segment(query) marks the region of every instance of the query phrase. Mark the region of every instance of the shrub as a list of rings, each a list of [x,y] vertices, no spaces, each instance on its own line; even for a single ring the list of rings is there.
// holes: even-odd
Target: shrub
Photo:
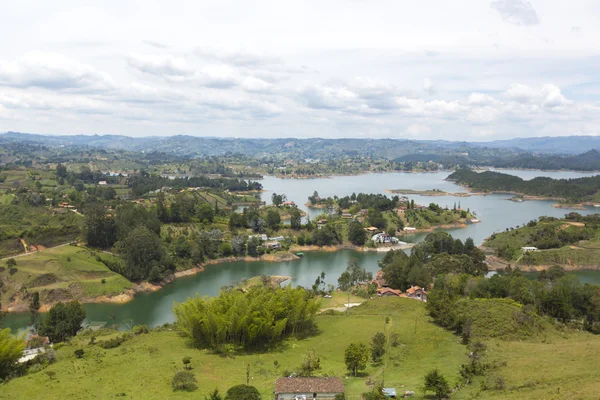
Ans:
[[[10,275],[13,275],[19,270],[15,267],[11,268],[9,270]]]
[[[193,391],[197,389],[197,380],[191,372],[187,371],[178,371],[174,376],[172,380],[172,386],[173,390]]]
[[[226,393],[225,400],[260,400],[261,396],[257,389],[253,386],[243,385],[238,385],[230,388]]]
[[[74,355],[78,358],[83,358],[84,352],[84,350],[82,349],[78,349],[74,350]]]
[[[149,332],[149,328],[146,326],[148,325],[135,325],[132,330],[135,335],[144,334],[150,333]]]
[[[8,267],[15,267],[17,264],[15,259],[13,258],[11,258],[6,261],[7,268]]]

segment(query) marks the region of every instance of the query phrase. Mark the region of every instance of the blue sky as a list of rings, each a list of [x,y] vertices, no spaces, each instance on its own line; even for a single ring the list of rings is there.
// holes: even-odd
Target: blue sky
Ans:
[[[467,140],[489,140],[529,136],[598,135],[600,131],[600,2],[589,0],[458,0],[386,1],[382,0],[276,1],[113,1],[95,2],[58,0],[51,3],[4,0],[0,24],[0,130],[58,134],[191,135],[251,137],[352,137]]]

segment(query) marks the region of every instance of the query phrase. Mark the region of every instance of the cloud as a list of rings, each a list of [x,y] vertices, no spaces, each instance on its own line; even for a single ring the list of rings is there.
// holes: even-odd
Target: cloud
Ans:
[[[215,49],[200,48],[195,51],[196,55],[201,58],[233,65],[240,67],[252,67],[279,64],[283,63],[280,58],[244,51],[227,51]]]
[[[192,77],[195,73],[195,69],[187,63],[185,59],[168,55],[159,55],[149,54],[131,53],[126,58],[129,66],[143,73],[152,75],[169,80],[176,81],[182,81]]]
[[[99,91],[112,89],[114,85],[112,78],[107,74],[89,65],[81,63],[58,53],[46,52],[31,52],[13,62],[0,61],[0,85],[16,87],[37,87],[55,90],[84,90]]]
[[[274,90],[274,85],[261,79],[254,77],[250,76],[244,79],[241,86],[248,92],[264,93],[268,93]]]
[[[551,84],[545,84],[539,90],[522,84],[512,84],[507,91],[504,92],[504,96],[511,100],[521,103],[535,103],[547,108],[554,108],[570,104],[570,101],[563,96],[559,87]]]
[[[521,25],[530,26],[539,24],[539,19],[536,11],[532,6],[530,2],[523,0],[497,0],[491,2],[491,7],[500,13],[500,14],[504,20],[515,25]]]

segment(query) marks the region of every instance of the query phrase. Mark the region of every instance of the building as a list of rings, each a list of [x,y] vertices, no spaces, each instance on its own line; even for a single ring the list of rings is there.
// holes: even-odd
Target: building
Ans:
[[[380,233],[379,233],[372,236],[371,240],[376,243],[398,243],[399,241],[398,239],[384,232]]]
[[[388,287],[384,287],[377,289],[377,295],[381,297],[389,297],[387,296],[398,297],[402,294],[401,290],[392,289]]]
[[[524,251],[526,253],[531,252],[538,251],[538,249],[537,247],[529,246],[527,247],[522,247],[522,251]]]
[[[364,229],[368,232],[373,233],[378,231],[378,228],[374,227],[375,226],[371,226],[367,228]]]
[[[337,377],[283,377],[276,380],[274,390],[275,400],[302,400],[317,399],[334,400],[336,395],[344,393],[344,385],[342,379]]]
[[[341,218],[346,219],[352,219],[353,217],[351,213],[342,213]]]
[[[272,241],[273,242],[268,242],[264,243],[264,247],[269,249],[274,250],[281,249],[281,244],[280,242]]]
[[[422,288],[418,286],[411,286],[411,288],[407,289],[406,292],[407,297],[420,300],[423,301],[427,301],[427,292]]]
[[[283,206],[290,207],[296,207],[296,204],[292,201],[286,201],[282,203]]]
[[[397,398],[396,389],[394,388],[383,388],[382,390],[385,397],[388,398],[396,399]]]
[[[107,185],[107,181],[99,181],[98,184],[102,186],[106,186]]]
[[[403,230],[406,231],[416,231],[416,228],[412,227],[404,227]]]
[[[263,241],[263,242],[268,240],[268,236],[265,234],[257,234],[255,235],[251,235],[247,237],[250,239],[255,238],[260,240]]]

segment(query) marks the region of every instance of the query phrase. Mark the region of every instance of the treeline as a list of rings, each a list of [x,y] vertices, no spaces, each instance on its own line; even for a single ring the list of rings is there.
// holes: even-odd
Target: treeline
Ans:
[[[401,250],[395,251],[391,249],[379,263],[383,271],[383,277],[390,288],[405,290],[414,285],[428,287],[436,276],[449,273],[463,273],[473,276],[481,276],[487,273],[488,269],[483,252],[475,246],[473,240],[469,237],[464,243],[459,239],[455,239],[447,233],[439,231],[427,235],[423,241],[412,248],[410,256]]]
[[[269,347],[290,335],[307,335],[315,330],[314,317],[318,308],[318,304],[312,293],[302,288],[273,288],[256,286],[251,288],[245,293],[236,289],[222,290],[219,296],[214,298],[191,298],[184,302],[175,305],[174,309],[177,319],[177,327],[193,340],[199,348],[208,348],[218,351],[224,351],[227,345],[247,350]]]
[[[525,306],[520,324],[530,322],[535,313],[548,316],[578,328],[584,329],[597,334],[600,333],[600,286],[580,283],[576,276],[567,274],[561,267],[553,267],[546,271],[542,271],[536,280],[527,279],[518,268],[514,269],[507,268],[503,274],[497,274],[489,278],[472,276],[465,274],[452,274],[442,275],[437,278],[433,290],[429,291],[427,307],[431,315],[437,323],[460,334],[467,335],[471,323],[470,316],[461,313],[464,303],[471,299],[491,299],[495,298],[510,299]],[[531,310],[528,314],[527,309]]]
[[[393,209],[399,205],[400,198],[397,196],[390,198],[381,194],[371,194],[359,193],[358,195],[354,193],[352,195],[339,198],[338,196],[323,198],[320,197],[317,191],[315,191],[312,196],[307,197],[309,202],[315,205],[321,204],[332,205],[336,203],[340,208],[345,209],[352,207],[359,209],[374,209],[380,211],[387,211]]]
[[[155,175],[150,175],[147,173],[142,173],[129,177],[127,184],[131,188],[133,195],[138,196],[163,187],[169,187],[177,189],[181,189],[191,187],[197,187],[210,188],[222,190],[241,191],[262,190],[262,186],[259,182],[230,178],[210,178],[203,176],[170,179]]]
[[[460,168],[446,178],[475,190],[484,191],[495,191],[516,192],[528,195],[565,198],[571,201],[583,201],[595,194],[600,190],[600,175],[589,177],[570,179],[554,179],[546,177],[537,177],[528,181],[516,176],[497,172],[487,171],[479,173],[467,168]]]
[[[517,155],[519,156],[508,158],[495,158],[486,163],[479,163],[479,165],[489,165],[499,168],[517,168],[547,170],[566,170],[589,171],[595,171],[600,170],[600,153],[596,150],[590,150],[588,152],[572,156],[563,156],[543,154],[539,156],[531,154]]]

